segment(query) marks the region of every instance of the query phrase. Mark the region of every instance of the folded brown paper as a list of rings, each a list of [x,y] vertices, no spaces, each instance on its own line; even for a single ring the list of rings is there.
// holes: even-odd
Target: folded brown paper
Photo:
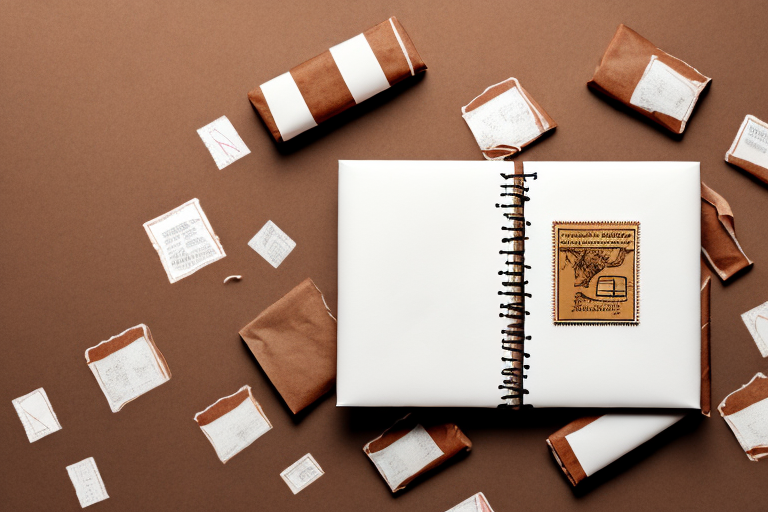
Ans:
[[[675,133],[682,133],[700,95],[711,79],[701,74],[693,67],[661,50],[631,29],[622,24],[618,28],[599,64],[592,78],[587,84],[590,88],[601,92],[649,118]]]
[[[701,266],[701,411],[703,415],[709,417],[711,413],[711,367],[710,344],[710,306],[711,274],[702,259]]]
[[[336,375],[336,320],[330,313],[322,294],[309,277],[275,303],[265,310],[238,333],[252,352],[265,372],[292,412],[296,414],[329,391],[334,386]]]
[[[472,446],[471,442],[456,425],[450,423],[425,427],[420,424],[409,414],[395,423],[380,436],[366,444],[363,450],[374,464],[393,492],[401,490],[416,478],[441,464],[462,451],[470,451]]]
[[[702,206],[701,217],[701,239],[703,255],[721,279],[725,281],[741,270],[754,264],[743,251],[736,237],[733,213],[727,201],[721,196],[702,182],[701,187]]]
[[[726,161],[749,172],[762,181],[768,184],[768,124],[751,115],[747,115],[743,121],[731,146],[725,156]]]
[[[757,461],[768,456],[768,379],[763,373],[757,373],[750,382],[727,396],[718,407],[719,412],[731,429],[750,460]]]
[[[508,160],[547,132],[556,128],[556,123],[527,92],[514,77],[489,87],[462,109],[462,115],[476,139],[485,158],[489,160]]]
[[[405,30],[396,18],[392,17],[361,34],[336,46],[250,91],[248,97],[277,142],[286,141],[403,80],[427,69]]]

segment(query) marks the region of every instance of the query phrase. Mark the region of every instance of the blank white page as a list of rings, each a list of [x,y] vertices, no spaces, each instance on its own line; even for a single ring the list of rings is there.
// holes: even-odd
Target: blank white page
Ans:
[[[700,396],[700,188],[699,162],[525,162],[525,173],[537,172],[538,180],[528,180],[531,200],[525,204],[526,217],[532,224],[526,232],[525,260],[532,268],[526,271],[527,291],[533,295],[525,304],[530,314],[526,319],[525,332],[533,338],[526,342],[526,351],[530,353],[525,402],[536,407],[637,407],[698,408]],[[553,325],[553,244],[552,225],[554,221],[636,221],[640,222],[639,243],[639,325]]]
[[[500,255],[503,219],[502,211],[494,206],[500,199],[501,173],[514,173],[512,162],[399,161],[339,161],[338,339],[337,404],[344,406],[477,406],[494,407],[501,403],[502,333],[507,320],[499,317],[501,278],[497,272],[503,268],[504,257]]]

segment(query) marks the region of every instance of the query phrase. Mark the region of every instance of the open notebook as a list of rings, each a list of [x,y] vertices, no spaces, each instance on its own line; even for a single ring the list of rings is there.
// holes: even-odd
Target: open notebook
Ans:
[[[511,162],[405,161],[339,161],[338,348],[337,399],[340,406],[621,407],[698,408],[700,392],[700,181],[698,162],[525,162],[517,175]]]

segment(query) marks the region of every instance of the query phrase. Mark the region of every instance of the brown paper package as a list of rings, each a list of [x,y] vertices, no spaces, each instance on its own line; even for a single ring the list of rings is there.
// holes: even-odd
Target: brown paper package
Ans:
[[[681,121],[669,115],[658,112],[651,112],[631,104],[630,100],[648,65],[652,56],[656,55],[659,60],[687,79],[705,84],[696,94],[692,104],[694,108],[702,90],[711,80],[683,61],[668,54],[631,29],[622,24],[618,28],[603,56],[592,78],[587,84],[587,86],[608,96],[649,118],[674,133],[683,134],[688,118]]]
[[[292,412],[296,414],[332,389],[336,376],[336,321],[327,308],[322,294],[311,279],[308,278],[260,314],[240,331],[240,335]]]
[[[416,473],[405,480],[391,492],[396,492],[405,488],[418,477],[439,466],[462,451],[471,451],[472,443],[460,429],[457,425],[450,423],[434,425],[421,424],[428,434],[444,454],[428,464]],[[408,414],[393,425],[378,437],[366,444],[362,451],[368,455],[381,451],[406,435],[414,429],[419,423],[413,415]]]
[[[753,263],[746,255],[742,249],[736,237],[733,213],[727,201],[708,186],[702,182],[701,187],[702,208],[701,215],[701,241],[703,255],[721,279],[725,282],[738,272],[745,268],[750,267]]]
[[[702,260],[701,267],[701,385],[701,413],[709,418],[711,411],[711,382],[710,359],[710,299],[711,275]],[[575,420],[547,438],[547,443],[560,467],[572,485],[575,486],[587,477],[578,459],[575,455],[568,442],[566,436],[585,427],[602,416],[590,416]]]
[[[356,104],[329,50],[291,69],[290,72],[316,123],[318,124],[348,109]],[[410,59],[414,75],[425,71],[427,67],[401,24],[397,18],[393,17],[377,25],[363,33],[391,86],[411,76],[411,68],[392,29],[392,23],[396,28]],[[249,99],[276,141],[281,143],[283,139],[274,119],[261,88],[257,86],[247,94]]]
[[[127,330],[123,333],[105,343],[101,343],[88,349],[85,354],[87,363],[89,364],[101,360],[114,353],[126,347],[135,341],[143,337],[147,339],[148,343],[152,346],[157,356],[157,361],[163,368],[170,378],[171,374],[167,362],[155,343],[148,326],[141,324]]]
[[[723,418],[732,415],[741,411],[768,398],[768,379],[761,372],[754,376],[752,381],[727,396],[717,408]],[[759,445],[744,451],[750,460],[757,461],[768,456],[768,446],[764,445]],[[733,429],[732,425],[728,425]]]

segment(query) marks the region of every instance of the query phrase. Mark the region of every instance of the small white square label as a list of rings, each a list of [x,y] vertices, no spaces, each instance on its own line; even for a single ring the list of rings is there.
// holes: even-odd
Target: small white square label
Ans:
[[[325,473],[323,471],[315,459],[308,453],[281,473],[281,476],[294,494],[296,494],[305,488]]]
[[[237,160],[251,153],[231,123],[226,116],[222,116],[209,124],[197,130],[197,132],[208,149],[217,166],[220,170]]]
[[[270,220],[259,231],[247,244],[275,268],[279,266],[292,250],[296,247],[296,243]]]

